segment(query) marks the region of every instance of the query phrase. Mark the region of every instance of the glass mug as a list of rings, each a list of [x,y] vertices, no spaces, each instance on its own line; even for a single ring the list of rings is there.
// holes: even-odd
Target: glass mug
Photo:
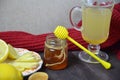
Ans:
[[[44,52],[44,58],[45,66],[50,69],[55,70],[63,69],[67,66],[68,62],[68,49],[66,40],[62,40],[57,38],[57,37],[54,36],[54,34],[51,34],[46,37]]]
[[[88,48],[90,51],[94,53],[99,57],[105,60],[108,60],[109,57],[108,56],[105,52],[100,51],[100,45],[98,45],[106,41],[109,35],[110,22],[111,20],[112,12],[114,5],[114,0],[82,0],[82,5],[80,6],[73,7],[70,12],[70,21],[72,25],[76,30],[81,31],[82,37],[85,41],[89,43]],[[90,63],[98,63],[98,61],[97,61],[90,56],[86,53],[83,51],[81,51],[79,55],[79,58],[83,61]],[[80,25],[80,22],[82,22],[82,26],[78,26]]]

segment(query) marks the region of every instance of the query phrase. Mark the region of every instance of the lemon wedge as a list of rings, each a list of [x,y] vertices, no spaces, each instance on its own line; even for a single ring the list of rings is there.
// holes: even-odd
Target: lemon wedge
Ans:
[[[10,59],[17,59],[19,56],[17,52],[12,45],[8,44],[9,51],[8,56]]]
[[[0,62],[2,62],[7,59],[8,55],[8,46],[6,42],[4,40],[0,39]]]

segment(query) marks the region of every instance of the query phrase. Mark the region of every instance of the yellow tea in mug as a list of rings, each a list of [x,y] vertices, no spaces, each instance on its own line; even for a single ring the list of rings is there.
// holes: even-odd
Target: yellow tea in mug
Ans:
[[[82,24],[83,28],[82,32],[82,36],[84,40],[91,44],[95,44],[94,45],[102,43],[107,40],[109,33],[110,22],[112,13],[111,9],[107,8],[90,7],[85,7],[87,8],[83,8],[82,15]]]

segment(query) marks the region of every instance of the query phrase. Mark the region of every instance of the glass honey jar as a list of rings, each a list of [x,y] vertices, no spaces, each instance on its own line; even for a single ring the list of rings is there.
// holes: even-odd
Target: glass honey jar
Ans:
[[[57,37],[54,36],[54,34],[51,34],[46,37],[46,38],[44,50],[44,59],[45,67],[46,67],[53,70],[57,70],[64,69],[66,66],[67,68],[68,62],[68,49],[66,40],[62,40],[57,38]]]

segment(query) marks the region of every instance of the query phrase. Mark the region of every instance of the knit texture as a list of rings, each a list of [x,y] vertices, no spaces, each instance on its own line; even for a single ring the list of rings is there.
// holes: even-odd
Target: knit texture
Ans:
[[[26,49],[38,52],[40,51],[44,51],[44,43],[47,35],[51,33],[40,34],[38,35],[34,35],[30,33],[19,31],[7,31],[5,32],[0,32],[0,39],[2,39],[6,41],[8,43],[14,46],[15,47],[22,48],[26,48]],[[102,44],[101,43],[101,48],[105,48],[109,47],[113,45],[117,42],[120,41],[120,3],[116,4],[113,10],[113,14],[111,19],[110,30],[109,39],[108,37],[107,41]],[[78,42],[84,46],[87,47],[88,43],[87,43],[83,40],[80,32],[73,29],[73,28],[69,28],[71,29],[68,29],[69,33],[69,37],[70,36]],[[79,48],[69,41],[68,42],[68,49],[71,50],[80,50]],[[118,58],[120,58],[120,52],[119,50]],[[81,25],[81,21],[80,23],[77,25]]]

